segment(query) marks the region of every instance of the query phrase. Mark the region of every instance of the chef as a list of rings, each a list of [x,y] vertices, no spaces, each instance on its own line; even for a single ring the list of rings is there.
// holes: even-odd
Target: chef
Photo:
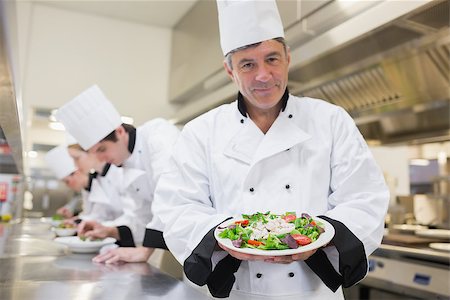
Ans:
[[[145,224],[143,218],[139,218],[141,213],[138,211],[133,211],[133,199],[128,198],[125,192],[123,173],[123,169],[99,160],[95,154],[89,153],[82,149],[72,137],[68,143],[68,150],[76,165],[82,172],[93,174],[94,179],[92,181],[90,192],[97,199],[107,208],[102,212],[106,217],[93,220],[83,219],[79,226],[80,231],[86,228],[93,228],[95,223],[95,230],[84,233],[88,237],[99,238],[112,237],[118,240],[118,245],[123,246],[134,247],[135,243],[134,238],[137,238],[139,242],[143,239],[142,228]]]
[[[145,235],[142,243],[144,247],[130,248],[121,248],[112,250],[115,261],[140,261],[149,257],[155,248],[166,248],[162,233],[162,225],[151,213],[154,189],[161,175],[169,170],[168,159],[171,153],[173,145],[178,136],[179,132],[177,128],[164,119],[154,119],[137,128],[127,124],[122,124],[120,115],[98,86],[94,85],[86,90],[59,109],[56,115],[57,119],[63,123],[66,129],[78,142],[82,148],[96,154],[99,159],[123,168],[123,176],[127,190],[127,196],[133,199],[133,211],[139,211],[147,226],[143,225],[142,230]],[[106,257],[104,261],[111,261]],[[95,224],[91,229],[95,230]]]
[[[52,170],[56,177],[64,182],[68,188],[77,193],[81,193],[83,211],[78,217],[88,217],[95,211],[93,202],[88,200],[93,177],[88,175],[88,174],[77,169],[72,158],[69,154],[66,145],[60,145],[47,152],[44,159],[48,167]],[[67,214],[63,217],[71,217],[78,203],[72,199],[69,203],[64,206],[72,213],[69,215]]]
[[[233,1],[217,1],[221,44],[224,56],[224,68],[239,90],[236,101],[211,110],[185,125],[174,148],[173,157],[175,171],[162,176],[155,192],[154,214],[159,216],[165,225],[164,237],[169,249],[183,266],[186,277],[198,285],[207,285],[213,297],[225,297],[232,295],[245,300],[247,296],[289,299],[344,299],[341,286],[348,287],[362,280],[368,271],[367,258],[381,243],[389,195],[384,179],[355,123],[342,108],[321,100],[291,95],[287,89],[290,52],[284,40],[283,28],[275,1]],[[223,246],[219,247],[214,238],[214,229],[224,221],[234,216],[268,211],[279,214],[293,211],[321,217],[335,228],[336,233],[329,246],[299,254],[282,256],[260,256],[240,253]]]

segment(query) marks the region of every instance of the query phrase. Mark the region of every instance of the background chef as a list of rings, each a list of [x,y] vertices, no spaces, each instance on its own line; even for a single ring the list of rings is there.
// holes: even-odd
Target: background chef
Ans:
[[[214,109],[186,124],[174,148],[173,161],[177,171],[161,176],[155,195],[154,213],[165,223],[164,237],[169,249],[183,266],[186,276],[197,285],[207,284],[212,296],[225,297],[230,294],[257,295],[290,299],[327,299],[344,299],[341,287],[355,284],[365,276],[367,271],[367,256],[379,246],[383,233],[384,222],[389,196],[383,177],[362,137],[350,116],[341,108],[321,100],[290,95],[287,88],[290,53],[283,39],[283,29],[275,1],[217,1],[222,51],[225,57],[224,68],[239,90],[237,101]],[[270,257],[246,255],[227,249],[219,252],[213,233],[216,226],[231,216],[259,212],[281,213],[292,211],[319,216],[331,223],[337,232],[330,247],[297,255]]]
[[[44,159],[46,163],[58,179],[62,180],[66,185],[70,189],[77,193],[81,193],[82,211],[76,218],[86,217],[90,218],[91,216],[96,217],[95,208],[94,209],[95,204],[89,200],[89,194],[92,181],[92,177],[89,176],[88,173],[78,170],[73,160],[69,154],[66,145],[60,145],[47,152]],[[63,216],[67,218],[72,217],[76,206],[78,206],[78,196],[64,206],[71,212]],[[102,211],[101,207],[99,210]]]
[[[138,242],[142,241],[142,223],[138,220],[139,213],[132,210],[136,206],[132,203],[133,199],[128,198],[125,191],[123,173],[122,169],[98,159],[95,154],[84,151],[71,135],[68,140],[68,152],[73,159],[78,169],[86,173],[90,173],[93,178],[90,191],[92,196],[100,200],[105,208],[98,219],[83,219],[79,226],[80,229],[92,227],[95,223],[95,230],[83,233],[86,237],[100,238],[111,237],[115,238],[120,246],[135,247],[134,237],[140,238]]]
[[[102,256],[100,261],[114,262],[119,260],[128,261],[140,261],[149,257],[155,248],[166,248],[162,233],[162,224],[152,215],[151,208],[154,190],[161,174],[168,171],[168,165],[167,161],[179,132],[177,128],[164,119],[154,119],[137,128],[122,123],[120,115],[98,86],[94,85],[60,108],[56,115],[57,119],[63,123],[66,129],[78,142],[82,148],[96,154],[99,159],[123,168],[123,177],[126,181],[127,193],[135,205],[133,210],[140,213],[139,220],[143,221],[142,230],[145,235],[143,241],[143,247],[131,248],[122,248],[110,250],[108,257]],[[95,230],[98,224],[92,224],[89,228],[83,227],[83,231]]]

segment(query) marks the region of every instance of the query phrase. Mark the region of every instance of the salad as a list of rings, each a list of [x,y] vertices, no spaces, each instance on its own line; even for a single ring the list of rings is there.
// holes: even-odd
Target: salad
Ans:
[[[230,239],[234,247],[241,248],[250,248],[264,250],[275,250],[296,249],[299,247],[307,245],[317,240],[324,231],[324,226],[320,222],[316,222],[311,216],[303,212],[299,218],[295,212],[287,212],[282,215],[271,214],[270,212],[262,213],[257,213],[250,215],[243,214],[241,219],[223,228],[219,227],[218,230],[224,230],[219,233],[219,238]]]

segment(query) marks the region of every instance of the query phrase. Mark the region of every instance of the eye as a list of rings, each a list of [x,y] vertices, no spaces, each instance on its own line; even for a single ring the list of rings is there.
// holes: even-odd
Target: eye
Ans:
[[[240,67],[241,70],[244,71],[250,71],[252,68],[253,70],[254,64],[249,62],[249,63],[242,64]]]
[[[279,57],[270,57],[266,59],[268,60],[267,61],[268,63],[273,65],[274,64],[278,64],[280,60]]]

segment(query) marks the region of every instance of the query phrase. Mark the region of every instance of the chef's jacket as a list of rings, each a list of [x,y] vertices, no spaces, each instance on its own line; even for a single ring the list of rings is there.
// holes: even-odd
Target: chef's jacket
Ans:
[[[147,122],[142,126],[134,130],[129,131],[129,142],[128,149],[131,154],[129,158],[123,163],[124,175],[124,179],[129,181],[127,188],[127,193],[130,198],[135,200],[139,200],[141,204],[140,208],[141,212],[146,214],[146,230],[143,225],[141,229],[144,235],[143,245],[147,247],[160,248],[166,248],[163,238],[162,233],[163,226],[158,219],[153,217],[151,207],[153,201],[154,191],[161,174],[168,172],[170,169],[169,158],[171,154],[173,146],[179,134],[179,130],[173,125],[166,120],[158,118]]]
[[[341,108],[324,101],[305,97],[301,98],[289,95],[287,91],[283,97],[283,109],[265,135],[248,116],[241,93],[236,102],[218,107],[186,124],[174,148],[172,161],[176,170],[162,175],[155,193],[154,213],[165,223],[164,237],[169,249],[184,267],[184,271],[190,280],[199,285],[207,284],[212,294],[219,297],[227,297],[231,289],[235,293],[290,297],[305,296],[309,299],[331,297],[343,299],[340,286],[350,286],[362,279],[367,273],[367,258],[381,243],[389,195],[382,173],[376,164],[366,143],[349,115]],[[218,250],[213,234],[214,228],[229,217],[268,211],[281,214],[288,211],[305,212],[315,216],[321,216],[335,227],[336,235],[332,241],[333,245],[317,251],[309,260],[286,264],[276,264],[253,261],[240,261]]]

